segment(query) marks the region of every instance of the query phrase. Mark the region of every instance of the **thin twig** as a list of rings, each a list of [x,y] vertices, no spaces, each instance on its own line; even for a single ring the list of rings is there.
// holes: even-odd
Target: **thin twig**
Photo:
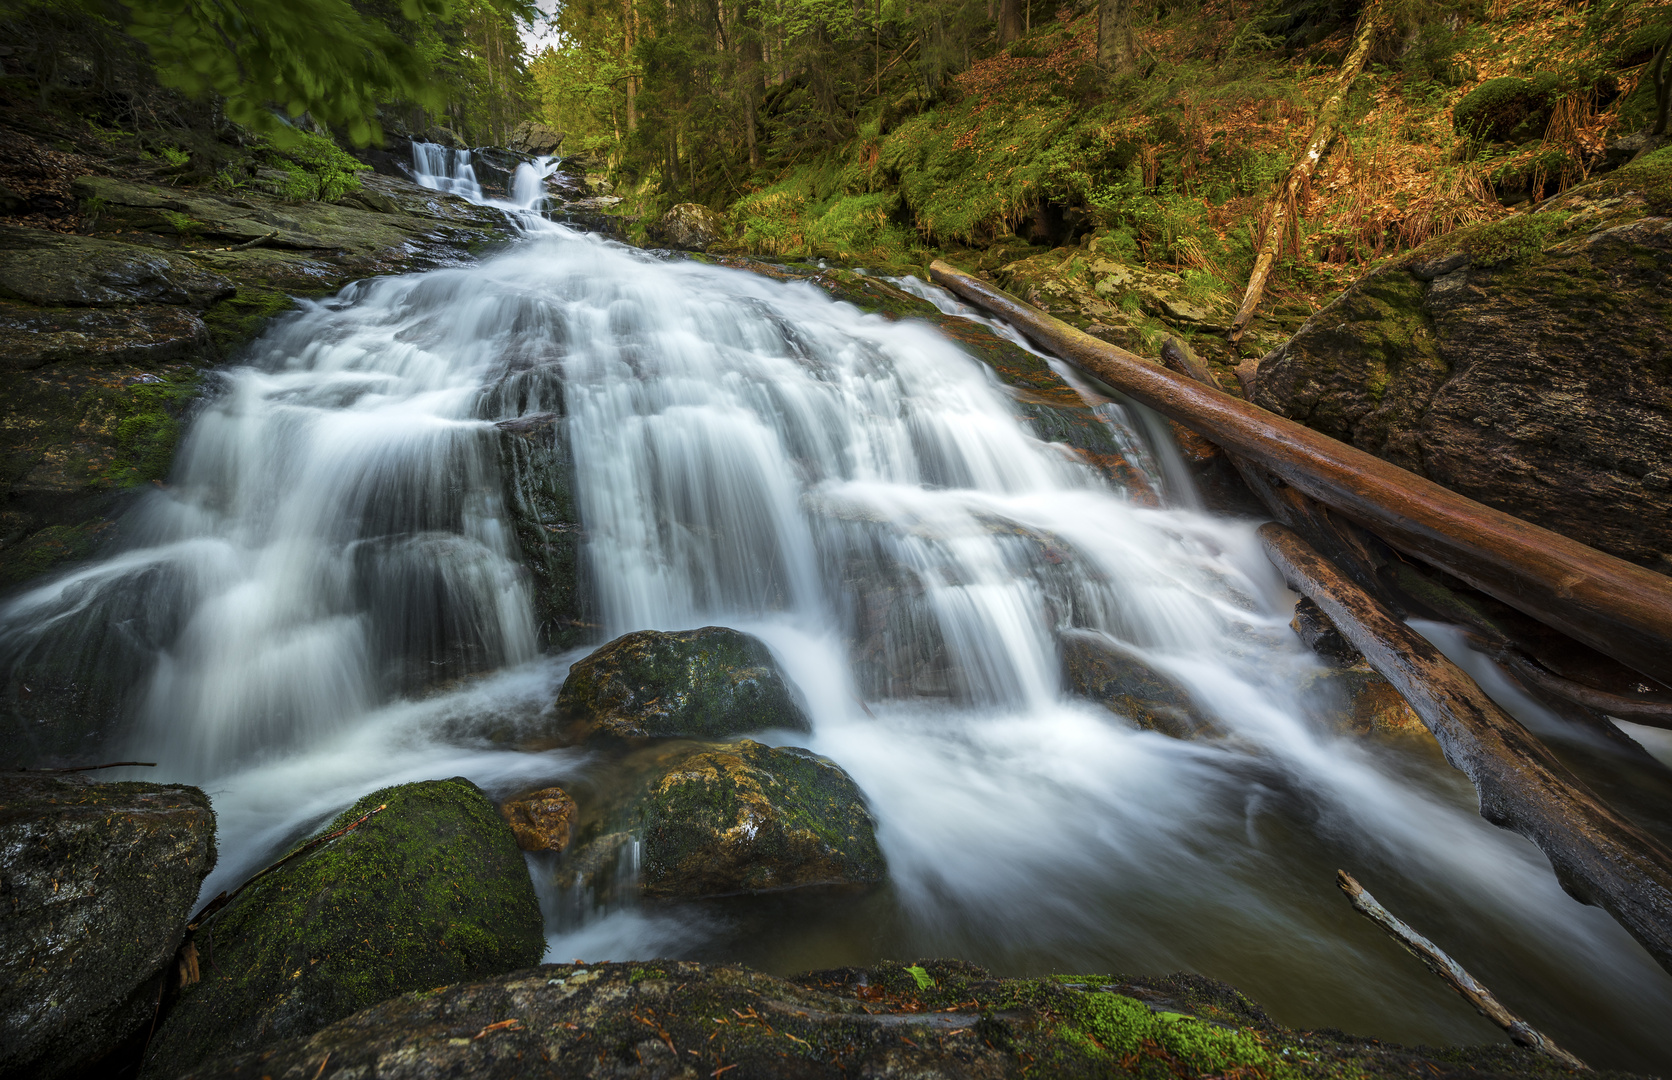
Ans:
[[[1544,1054],[1573,1069],[1588,1070],[1588,1066],[1577,1057],[1557,1046],[1552,1040],[1512,1013],[1458,963],[1437,946],[1388,911],[1346,871],[1338,870],[1337,883],[1356,909],[1385,930],[1465,999],[1482,1015],[1506,1031],[1513,1042]]]
[[[144,767],[155,767],[157,763],[153,762],[126,761],[95,765],[50,769],[35,769],[21,768],[17,771],[41,774],[61,774],[100,770],[109,768],[137,766]]]
[[[273,230],[272,232],[240,244],[224,247],[208,249],[199,249],[192,254],[232,252],[257,247],[277,238],[280,230]]]

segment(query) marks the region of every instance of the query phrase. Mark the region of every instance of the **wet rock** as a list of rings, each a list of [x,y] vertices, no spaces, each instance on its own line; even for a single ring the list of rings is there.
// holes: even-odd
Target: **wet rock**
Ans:
[[[539,412],[499,423],[501,472],[505,485],[504,500],[522,563],[532,575],[534,612],[542,649],[560,651],[593,641],[590,596],[582,576],[586,565],[580,548],[584,536],[574,492],[574,461],[561,414]]]
[[[509,148],[518,152],[535,156],[556,155],[564,140],[565,133],[540,122],[532,121],[523,121],[513,129],[507,144]]]
[[[12,226],[0,226],[0,294],[39,305],[106,306],[146,303],[176,304],[202,308],[237,291],[235,285],[223,276],[203,270],[189,259],[133,245]]]
[[[0,780],[0,961],[8,976],[0,991],[0,1076],[48,1079],[78,1072],[103,1057],[151,1021],[160,979],[167,975],[202,881],[215,863],[215,820],[206,795],[194,787],[145,783],[91,783],[81,777],[13,774]]]
[[[707,207],[693,203],[684,203],[673,206],[651,229],[652,239],[673,248],[703,252],[726,236],[721,218]]]
[[[740,967],[669,961],[552,965],[384,1002],[307,1037],[272,1041],[259,1050],[226,1057],[187,1075],[193,1080],[309,1079],[327,1063],[330,1075],[416,1080],[442,1076],[476,1080],[533,1076],[666,1078],[723,1076],[731,1080],[898,1078],[926,1080],[1050,1077],[1273,1075],[1300,1077],[1361,1076],[1560,1076],[1559,1067],[1513,1045],[1415,1050],[1334,1032],[1312,1033],[1280,1029],[1258,1006],[1232,988],[1197,975],[1000,979],[959,960],[926,960],[809,973],[787,980]]]
[[[30,371],[55,363],[107,365],[114,367],[145,366],[188,358],[205,350],[209,344],[208,329],[200,313],[181,306],[148,305],[120,308],[41,307],[0,300],[0,372]]]
[[[579,742],[598,735],[634,740],[658,737],[694,737],[715,738],[776,728],[807,732],[812,727],[796,692],[763,642],[751,635],[720,626],[680,632],[640,631],[616,639],[574,664],[557,697],[558,714],[569,724],[569,736]]]
[[[500,805],[501,814],[510,826],[520,848],[525,851],[564,851],[569,845],[577,808],[575,801],[559,787],[551,787],[512,799]]]
[[[1362,656],[1321,609],[1309,598],[1303,597],[1297,604],[1290,626],[1307,646],[1333,666],[1346,667],[1362,662]]]
[[[654,897],[700,897],[818,886],[875,884],[883,879],[887,869],[874,835],[875,823],[857,786],[836,764],[797,747],[769,747],[748,739],[736,743],[678,748],[670,751],[635,796],[625,818],[640,839],[639,890]]]
[[[1361,662],[1353,666],[1333,668],[1307,676],[1300,685],[1301,706],[1315,722],[1340,734],[1387,739],[1412,739],[1437,745],[1427,728],[1394,687],[1382,676]]]
[[[400,785],[367,795],[321,831],[332,832],[377,811],[356,827],[255,882],[196,933],[204,980],[186,988],[147,1051],[145,1076],[171,1077],[211,1057],[279,1038],[305,1035],[392,995],[500,974],[536,963],[545,949],[541,917],[525,863],[510,828],[484,794],[463,778]]]
[[[1072,692],[1095,702],[1144,729],[1177,738],[1188,739],[1218,734],[1217,726],[1196,707],[1183,687],[1145,662],[1140,656],[1101,633],[1072,629],[1060,635],[1066,685]]]
[[[1399,263],[1373,272],[1308,321],[1291,340],[1259,363],[1255,402],[1501,510],[1661,572],[1672,572],[1672,221],[1672,150],[1664,150],[1541,205],[1538,211],[1443,237]]]

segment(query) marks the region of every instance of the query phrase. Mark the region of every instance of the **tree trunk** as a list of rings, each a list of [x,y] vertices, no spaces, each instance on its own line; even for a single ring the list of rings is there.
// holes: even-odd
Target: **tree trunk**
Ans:
[[[1007,45],[1019,39],[1023,33],[1022,0],[1000,0],[998,23],[998,41],[1000,45]]]
[[[636,42],[636,9],[635,0],[625,0],[624,11],[624,60],[630,67],[633,63],[633,52]],[[627,131],[631,135],[636,129],[637,116],[636,109],[636,77],[629,76],[626,81],[626,102],[625,107]]]
[[[1479,796],[1481,817],[1530,839],[1549,859],[1563,888],[1582,902],[1603,907],[1665,968],[1672,972],[1672,853],[1601,804],[1543,745],[1497,705],[1464,673],[1428,642],[1350,582],[1291,530],[1271,522],[1258,529],[1265,551],[1290,583],[1314,601],[1375,669],[1392,683],[1437,739],[1448,761],[1470,778]]]
[[[1664,684],[1672,686],[1672,580],[1476,502],[1364,452],[1096,339],[939,260],[930,267],[932,280],[1013,324],[1031,339],[1126,394],[1265,468],[1289,485],[1331,507],[1394,547],[1447,573]]]
[[[1132,0],[1100,0],[1098,7],[1097,59],[1099,67],[1117,76],[1130,74],[1136,67],[1136,47],[1132,27]]]
[[[1331,92],[1322,105],[1306,151],[1292,166],[1273,198],[1267,213],[1267,224],[1245,294],[1231,325],[1230,339],[1233,344],[1240,340],[1257,307],[1286,232],[1292,227],[1292,219],[1297,216],[1296,201],[1336,136],[1340,115],[1349,90],[1364,68],[1380,12],[1380,0],[1368,0],[1361,12],[1352,49],[1343,63]]]

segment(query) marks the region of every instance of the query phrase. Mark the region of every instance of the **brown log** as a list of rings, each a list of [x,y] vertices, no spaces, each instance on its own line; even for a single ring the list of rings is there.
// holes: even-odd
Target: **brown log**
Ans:
[[[1606,807],[1556,759],[1552,752],[1499,707],[1464,673],[1428,642],[1349,581],[1290,529],[1270,522],[1258,530],[1267,554],[1292,585],[1314,601],[1375,669],[1392,683],[1436,738],[1448,762],[1468,776],[1479,795],[1481,817],[1530,839],[1549,859],[1563,887],[1579,900],[1605,908],[1665,969],[1672,971],[1672,853]]]
[[[1392,546],[1447,573],[1664,684],[1672,685],[1672,580],[1476,502],[1364,452],[1093,337],[942,261],[930,267],[932,280],[1011,323],[1039,345],[1072,362],[1110,386],[1263,467],[1290,486],[1332,508]]]
[[[1231,325],[1229,338],[1233,344],[1240,340],[1263,294],[1264,287],[1280,248],[1286,230],[1292,227],[1297,200],[1337,135],[1341,113],[1348,93],[1364,68],[1379,16],[1379,0],[1368,0],[1360,14],[1352,47],[1342,64],[1333,87],[1320,108],[1307,148],[1291,167],[1268,208],[1265,230],[1245,294]]]
[[[1513,1042],[1544,1054],[1573,1069],[1586,1070],[1589,1066],[1506,1008],[1465,969],[1435,944],[1388,911],[1360,883],[1344,870],[1338,870],[1337,883],[1355,908],[1397,940],[1476,1009],[1480,1014],[1506,1031]]]

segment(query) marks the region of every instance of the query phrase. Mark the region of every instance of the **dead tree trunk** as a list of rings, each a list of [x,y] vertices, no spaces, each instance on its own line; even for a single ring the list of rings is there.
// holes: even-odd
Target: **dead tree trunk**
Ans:
[[[1116,76],[1129,75],[1136,68],[1136,47],[1132,25],[1132,0],[1100,0],[1098,7],[1097,50],[1097,65]]]
[[[1233,344],[1240,340],[1260,301],[1268,278],[1286,234],[1292,227],[1297,216],[1296,201],[1336,136],[1341,113],[1348,93],[1365,65],[1379,15],[1379,0],[1368,0],[1360,15],[1353,45],[1328,96],[1321,106],[1307,149],[1291,167],[1269,206],[1262,240],[1244,297],[1232,322],[1230,336]]]
[[[1672,852],[1613,813],[1572,776],[1548,749],[1486,696],[1469,676],[1337,571],[1291,529],[1269,522],[1258,531],[1268,556],[1292,585],[1312,599],[1380,674],[1389,680],[1432,732],[1449,762],[1468,776],[1478,792],[1483,819],[1528,838],[1548,857],[1564,889],[1580,901],[1603,907],[1665,968],[1672,972]]]
[[[1422,560],[1660,682],[1672,685],[1672,580],[1476,502],[1343,443],[1085,334],[953,266],[937,261],[930,267],[933,280],[1013,324],[1031,339],[1126,394],[1255,463],[1295,489],[1332,508],[1398,550]]]

